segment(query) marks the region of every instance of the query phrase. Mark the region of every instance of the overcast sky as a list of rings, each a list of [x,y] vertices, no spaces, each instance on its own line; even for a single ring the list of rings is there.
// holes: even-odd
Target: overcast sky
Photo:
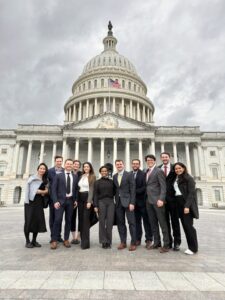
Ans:
[[[64,118],[64,104],[71,94],[71,88],[73,83],[81,73],[85,64],[94,56],[100,53],[103,49],[102,39],[106,36],[108,20],[112,20],[114,36],[118,39],[117,50],[134,64],[138,73],[147,85],[148,89],[148,95],[155,105],[155,111],[154,120],[156,125],[200,125],[201,130],[225,131],[225,0],[219,0],[147,0],[143,1],[129,0],[118,1],[114,0],[68,0],[64,1],[54,0],[0,0],[0,128],[16,128],[18,123],[27,124],[39,123],[54,124],[63,124]]]

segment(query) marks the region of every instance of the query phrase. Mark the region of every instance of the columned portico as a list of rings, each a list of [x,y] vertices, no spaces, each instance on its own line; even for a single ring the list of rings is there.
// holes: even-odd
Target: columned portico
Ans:
[[[143,168],[143,152],[142,141],[140,138],[138,142],[139,148],[138,146],[139,150],[139,159],[141,164],[141,168]]]
[[[41,143],[40,151],[39,164],[43,162],[44,160],[44,151],[45,143],[43,140]]]
[[[52,155],[52,161],[51,159],[52,163],[52,167],[54,165],[56,153],[57,147],[57,143],[55,142],[53,142]]]
[[[125,160],[126,166],[125,166],[128,171],[130,170],[130,140],[128,139],[126,139],[126,151]]]
[[[177,157],[177,145],[174,141],[173,143],[173,155],[174,163],[177,162],[178,158]]]
[[[104,155],[105,149],[104,151],[105,147],[105,139],[103,138],[102,137],[101,142],[100,148],[101,146],[100,153],[100,165],[103,166],[104,164]]]
[[[188,172],[191,174],[192,173],[191,170],[190,155],[189,149],[189,145],[186,141],[185,146],[186,159]]]
[[[76,138],[75,143],[75,154],[74,158],[78,160],[79,158],[79,149],[80,139],[78,138]]]
[[[117,160],[117,143],[118,139],[117,138],[113,138],[113,166],[115,163],[116,158]]]
[[[17,173],[19,158],[20,142],[21,141],[17,141],[15,147],[14,158],[12,172],[12,177],[14,177],[18,174]]]
[[[93,151],[92,138],[89,138],[88,141],[88,153],[87,160],[88,162],[92,162],[92,153]]]

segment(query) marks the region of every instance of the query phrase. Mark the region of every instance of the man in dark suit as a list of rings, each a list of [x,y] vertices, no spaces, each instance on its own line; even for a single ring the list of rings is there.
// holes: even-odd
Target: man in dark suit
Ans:
[[[150,247],[153,239],[152,234],[151,226],[148,217],[146,206],[146,175],[140,168],[140,160],[138,159],[133,159],[132,162],[132,170],[131,172],[134,178],[135,182],[136,191],[135,204],[135,208],[136,230],[136,237],[137,239],[136,244],[138,247],[141,243],[142,235],[142,219],[145,231],[145,236],[146,248]]]
[[[127,237],[127,229],[126,225],[125,214],[129,225],[129,229],[131,237],[131,243],[128,251],[136,251],[136,230],[134,210],[135,206],[135,184],[133,176],[131,173],[124,170],[124,164],[122,160],[118,159],[115,162],[115,166],[118,172],[113,176],[113,180],[116,192],[115,196],[116,206],[116,217],[119,234],[121,242],[119,246],[118,245],[118,250],[121,250],[127,247],[126,243]]]
[[[70,229],[71,225],[71,220],[74,206],[77,206],[78,181],[78,176],[72,173],[73,164],[73,160],[67,159],[64,166],[64,172],[56,175],[53,182],[52,189],[52,194],[54,203],[55,213],[55,219],[53,227],[53,240],[51,244],[51,249],[57,249],[57,240],[62,222],[64,211],[65,213],[65,218],[64,241],[64,245],[67,249],[71,247],[69,240]]]
[[[51,238],[50,243],[52,242],[53,226],[55,218],[55,212],[54,205],[52,197],[52,187],[53,181],[56,175],[62,173],[64,169],[62,168],[63,157],[58,155],[54,157],[55,162],[55,166],[51,168],[50,167],[48,171],[49,187],[50,193],[49,212],[49,226],[51,234]],[[61,237],[61,229],[60,227],[59,235],[57,239],[58,242],[63,242],[63,240]]]
[[[168,228],[166,219],[165,208],[166,186],[166,179],[164,174],[162,170],[156,167],[156,159],[154,155],[149,154],[145,158],[148,168],[146,174],[147,203],[146,203],[149,220],[151,224],[152,232],[153,230],[154,244],[150,247],[153,249],[160,248],[160,253],[168,252],[170,244],[169,237]],[[159,228],[158,224],[160,225],[163,236],[163,240],[164,244],[162,248],[161,246]]]
[[[172,248],[172,245],[175,251],[180,251],[181,237],[180,225],[179,221],[178,210],[177,201],[175,197],[173,185],[176,176],[173,165],[171,164],[170,159],[170,153],[166,152],[162,152],[160,156],[161,160],[163,164],[158,167],[161,168],[164,173],[166,177],[166,188],[167,186],[166,195],[166,203],[165,205],[167,222],[169,234],[170,242],[170,248]],[[172,239],[171,228],[171,224],[172,225],[173,232],[173,237]]]

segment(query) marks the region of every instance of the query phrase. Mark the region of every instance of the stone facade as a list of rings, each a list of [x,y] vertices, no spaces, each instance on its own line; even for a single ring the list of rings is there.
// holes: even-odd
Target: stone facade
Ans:
[[[167,151],[171,153],[173,161],[182,161],[187,165],[189,172],[196,178],[199,204],[208,207],[225,205],[225,132],[202,132],[199,127],[175,126],[160,127],[155,125],[153,120],[154,110],[154,105],[147,96],[147,87],[137,73],[132,63],[116,51],[117,41],[110,29],[107,36],[103,41],[104,47],[103,52],[89,61],[84,68],[83,72],[73,85],[72,90],[72,95],[67,101],[64,107],[65,113],[64,125],[19,125],[15,130],[0,130],[0,202],[8,204],[23,202],[26,181],[29,175],[35,172],[38,164],[44,161],[48,166],[52,166],[54,162],[54,157],[57,153],[65,158],[79,159],[83,162],[88,161],[92,162],[97,174],[98,167],[106,163],[113,163],[116,158],[120,158],[125,161],[126,169],[130,170],[130,163],[133,158],[139,158],[144,169],[144,156],[149,153],[156,154],[158,164],[161,151]],[[119,82],[119,87],[109,86],[109,79]]]

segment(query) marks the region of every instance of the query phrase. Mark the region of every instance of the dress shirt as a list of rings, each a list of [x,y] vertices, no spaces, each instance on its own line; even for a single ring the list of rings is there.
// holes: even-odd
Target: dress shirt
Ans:
[[[174,183],[175,196],[181,196],[182,194],[179,188],[177,180],[177,178]]]
[[[55,173],[58,174],[59,174],[63,172],[63,168],[56,168],[55,166]]]
[[[80,188],[80,190],[78,191],[83,192],[89,192],[89,186],[88,175],[84,174],[83,174],[80,179],[78,185]]]
[[[65,195],[67,196],[65,197],[72,197],[72,191],[73,183],[73,179],[72,172],[66,171],[65,169],[65,173],[66,183],[67,181],[68,174],[69,172],[70,180],[70,193]]]
[[[161,168],[164,174],[165,174],[165,170],[164,172],[165,169],[164,166],[168,167],[167,168],[166,171],[167,169],[167,175],[166,175],[167,177],[170,172],[171,168],[171,164],[169,163],[165,165],[163,164],[161,167]]]
[[[149,177],[151,174],[153,170],[156,166],[156,165],[155,163],[152,167],[147,169],[146,174],[146,182],[147,182]],[[149,173],[149,171],[150,171],[150,172]]]

